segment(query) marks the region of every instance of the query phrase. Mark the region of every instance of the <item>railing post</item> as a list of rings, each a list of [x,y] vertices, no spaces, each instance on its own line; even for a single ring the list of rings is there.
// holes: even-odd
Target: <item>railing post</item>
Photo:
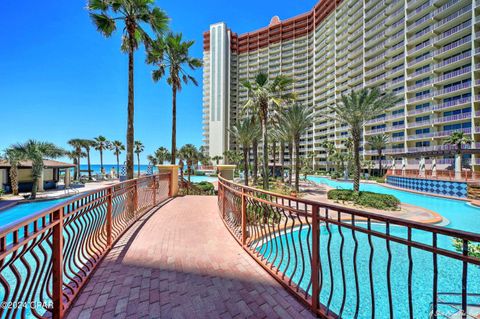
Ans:
[[[222,216],[224,219],[226,214],[225,209],[226,200],[225,195],[225,190],[222,185]]]
[[[107,188],[107,211],[106,222],[107,242],[107,246],[109,249],[112,245],[112,207],[113,209],[112,200],[113,194],[112,187]]]
[[[320,239],[319,218],[318,219],[319,209],[318,205],[313,205],[312,208],[312,262],[311,266],[312,290],[312,307],[315,312],[319,307],[319,296],[320,292],[319,290],[320,286],[319,279],[319,268],[320,264],[319,257],[319,243]]]
[[[135,213],[137,211],[138,207],[138,179],[135,179],[134,182],[134,186],[133,203],[133,212]]]
[[[53,212],[53,221],[58,223],[53,227],[52,252],[52,270],[53,276],[52,285],[53,319],[59,319],[63,317],[64,310],[63,307],[63,212],[62,208],[61,208]]]
[[[169,172],[168,175],[169,183],[168,192],[168,196],[169,198],[173,196],[173,181],[172,174],[173,176],[172,172]]]
[[[153,206],[157,205],[156,204],[156,195],[157,187],[156,189],[157,181],[157,176],[154,175],[153,178]]]
[[[241,203],[241,219],[242,239],[242,245],[244,246],[246,245],[247,237],[247,206],[246,199],[245,190],[246,189],[242,188]]]

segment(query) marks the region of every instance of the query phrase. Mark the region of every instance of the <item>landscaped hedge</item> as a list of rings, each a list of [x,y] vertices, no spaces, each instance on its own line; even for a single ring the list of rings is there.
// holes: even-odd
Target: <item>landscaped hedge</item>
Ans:
[[[212,192],[213,194],[214,189],[214,185],[212,183],[205,181],[201,181],[201,182],[194,184],[204,192]]]
[[[334,190],[330,190],[327,195],[328,199],[345,202],[350,202],[360,206],[386,210],[395,210],[399,209],[400,202],[395,196],[386,194],[380,194],[371,192],[367,192],[361,191],[358,193],[353,192],[353,190],[336,189]]]

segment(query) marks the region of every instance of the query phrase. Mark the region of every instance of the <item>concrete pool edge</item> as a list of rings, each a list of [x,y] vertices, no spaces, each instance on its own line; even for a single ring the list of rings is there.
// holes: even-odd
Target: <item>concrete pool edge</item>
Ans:
[[[58,200],[73,197],[72,195],[66,195],[62,196],[59,196],[43,198],[39,198],[32,200],[31,199],[15,200],[11,203],[4,206],[0,207],[0,213],[4,211],[14,207],[18,205],[25,204],[41,202],[44,202]]]

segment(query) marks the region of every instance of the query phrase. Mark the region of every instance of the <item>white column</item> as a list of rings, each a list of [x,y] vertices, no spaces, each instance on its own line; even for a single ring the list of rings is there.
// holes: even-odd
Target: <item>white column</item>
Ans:
[[[460,154],[456,154],[455,157],[455,179],[461,179],[461,162],[462,158]]]
[[[395,168],[396,163],[395,158],[392,158],[392,174],[395,175],[397,174],[395,174],[396,172],[396,166]]]
[[[432,177],[436,177],[437,175],[436,160],[435,156],[432,160],[431,169],[432,173]]]
[[[420,177],[424,177],[425,175],[425,157],[422,156],[419,163],[419,175]]]

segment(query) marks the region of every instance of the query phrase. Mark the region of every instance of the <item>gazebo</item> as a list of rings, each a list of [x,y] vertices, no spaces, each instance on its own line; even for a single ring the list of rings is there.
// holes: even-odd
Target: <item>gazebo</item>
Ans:
[[[65,187],[70,186],[70,169],[75,167],[75,165],[68,163],[52,160],[43,160],[44,168],[43,173],[38,182],[38,191],[43,191],[46,189],[55,189],[60,179],[61,173],[64,170],[64,177]],[[19,192],[27,192],[31,191],[33,185],[32,172],[32,161],[21,161],[18,166],[18,172]],[[11,164],[7,161],[0,161],[0,188],[7,192],[11,192],[11,181],[9,175]]]

